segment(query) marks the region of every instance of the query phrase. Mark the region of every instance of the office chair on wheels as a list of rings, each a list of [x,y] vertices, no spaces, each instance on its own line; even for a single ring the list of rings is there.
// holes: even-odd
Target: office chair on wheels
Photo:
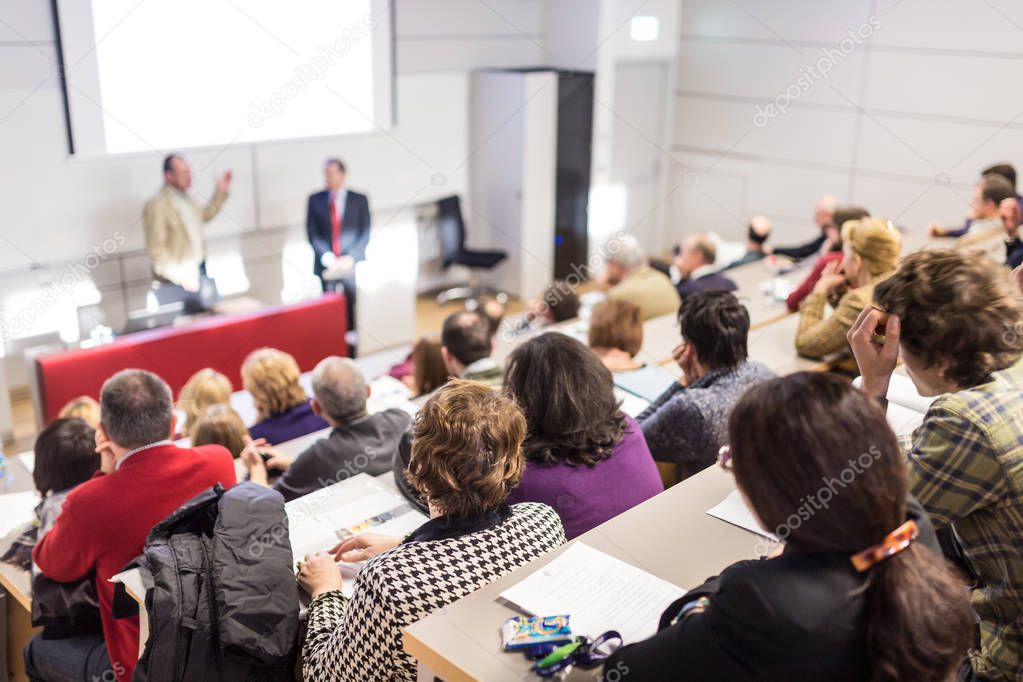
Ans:
[[[486,294],[492,295],[503,303],[507,300],[507,294],[479,284],[479,271],[491,270],[507,258],[507,252],[499,250],[470,250],[465,247],[465,229],[458,196],[452,196],[441,199],[437,202],[438,213],[437,217],[443,263],[443,267],[446,271],[451,265],[462,265],[470,270],[469,280],[466,286],[451,288],[441,292],[437,297],[438,304],[443,305],[448,302],[458,300],[467,300],[467,308],[474,309],[477,298]]]

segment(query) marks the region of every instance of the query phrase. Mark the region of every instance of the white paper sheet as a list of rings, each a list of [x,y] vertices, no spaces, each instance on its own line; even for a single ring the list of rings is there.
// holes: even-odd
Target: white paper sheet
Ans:
[[[620,372],[613,374],[615,385],[649,402],[653,402],[670,387],[678,381],[678,377],[673,372],[666,368],[658,365],[649,365],[627,372]]]
[[[661,614],[673,601],[685,594],[685,590],[581,542],[576,542],[562,554],[524,580],[501,593],[501,597],[526,613],[540,616],[569,614],[573,633],[595,637],[609,630],[618,630],[626,643],[639,641],[655,634]]]
[[[22,453],[17,456],[29,473],[33,473],[34,471],[35,456],[34,451],[27,451],[29,452]]]
[[[644,410],[648,407],[649,403],[645,400],[626,391],[615,386],[614,391],[616,400],[621,401],[621,410],[626,414],[635,418]]]
[[[40,499],[38,494],[34,490],[25,492],[0,494],[0,537],[4,537],[13,531],[27,525],[34,520],[34,510]]]
[[[775,541],[779,540],[775,535],[766,531],[761,527],[743,499],[739,491],[735,489],[723,501],[706,512],[709,515]]]

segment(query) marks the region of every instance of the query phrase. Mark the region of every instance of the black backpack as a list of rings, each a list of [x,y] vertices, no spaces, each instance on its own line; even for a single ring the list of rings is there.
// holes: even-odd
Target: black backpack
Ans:
[[[152,529],[137,564],[152,573],[152,586],[147,589],[145,601],[150,630],[149,639],[133,675],[136,682],[265,681],[292,680],[298,639],[299,595],[294,573],[283,497],[276,491],[250,483],[242,483],[225,492],[219,484],[189,501]]]

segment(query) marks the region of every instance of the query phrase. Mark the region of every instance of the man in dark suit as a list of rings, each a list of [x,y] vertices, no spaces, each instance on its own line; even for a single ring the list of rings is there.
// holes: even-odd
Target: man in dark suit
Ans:
[[[684,298],[689,295],[700,292],[717,290],[732,291],[737,290],[737,285],[730,279],[716,270],[714,265],[716,258],[716,248],[712,240],[706,235],[692,235],[683,242],[680,252],[674,259],[674,265],[678,271],[680,278],[676,285],[680,297]]]
[[[370,234],[370,212],[366,195],[350,191],[345,186],[346,168],[339,159],[331,159],[326,162],[324,169],[326,189],[309,195],[306,221],[308,238],[314,250],[314,273],[321,281],[324,291],[343,290],[347,302],[349,330],[355,330],[355,301],[356,297],[355,264],[365,259],[365,252]]]

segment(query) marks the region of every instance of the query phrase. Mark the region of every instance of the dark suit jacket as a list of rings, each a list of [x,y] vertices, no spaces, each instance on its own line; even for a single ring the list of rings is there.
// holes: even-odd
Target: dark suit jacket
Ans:
[[[365,251],[370,235],[370,214],[367,196],[349,190],[346,197],[344,213],[341,228],[341,254],[352,256],[357,262],[365,260]],[[314,250],[314,273],[319,277],[324,269],[321,263],[322,254],[332,251],[332,227],[329,209],[329,194],[326,190],[309,195],[306,222],[308,239]]]
[[[802,245],[791,247],[777,247],[773,250],[775,254],[785,256],[794,260],[801,260],[809,257],[819,252],[823,244],[826,239],[826,235],[822,232],[813,240]]]
[[[733,291],[737,289],[737,285],[730,279],[719,272],[713,272],[702,276],[694,280],[692,279],[683,280],[677,284],[677,289],[680,297],[683,298],[688,295],[706,291]]]
[[[821,680],[832,682],[858,682],[869,678],[865,633],[866,591],[862,589],[869,573],[856,573],[847,553],[800,553],[790,551],[772,560],[737,562],[672,604],[660,619],[659,632],[651,638],[619,649],[605,664],[606,672],[618,668],[623,680],[637,682],[684,679],[690,682],[711,681],[748,682],[785,682]],[[920,533],[917,542],[931,548],[937,561],[940,551],[931,521],[918,502],[910,496],[907,516],[917,522]],[[684,604],[704,596],[711,600],[705,611],[671,624]]]

